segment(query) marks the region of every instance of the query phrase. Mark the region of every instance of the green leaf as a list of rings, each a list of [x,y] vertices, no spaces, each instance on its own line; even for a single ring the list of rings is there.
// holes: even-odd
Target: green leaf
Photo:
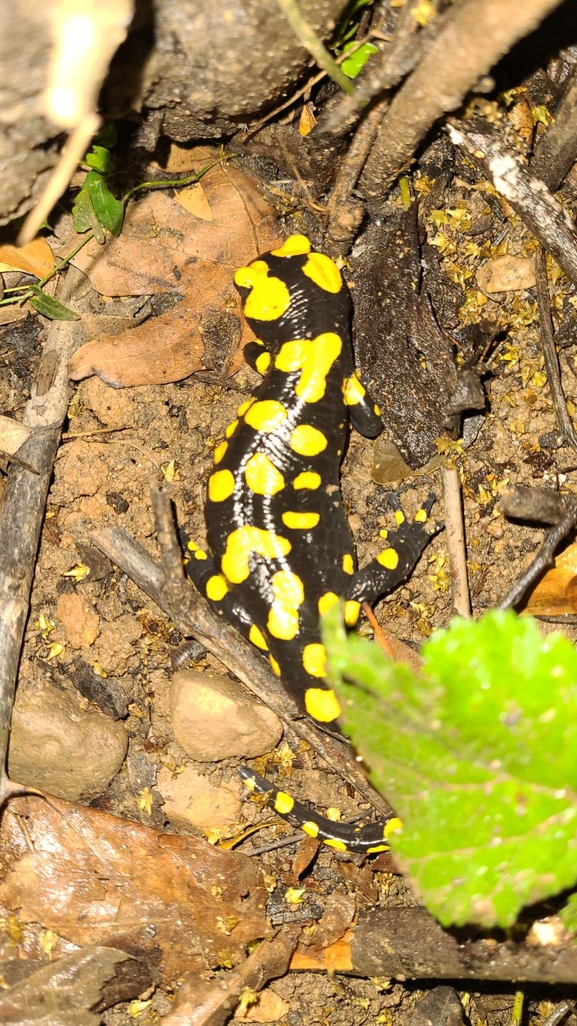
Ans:
[[[105,234],[103,229],[97,218],[88,192],[83,187],[77,195],[72,209],[72,213],[74,228],[77,233],[82,234],[90,230],[92,230],[98,243],[102,245],[105,241]]]
[[[83,163],[84,163],[103,174],[105,174],[115,170],[115,163],[108,149],[102,146],[94,144],[89,152],[85,156]]]
[[[341,63],[341,70],[350,78],[356,78],[368,60],[371,55],[378,52],[378,48],[373,43],[365,43],[357,49]],[[349,44],[343,48],[346,51],[353,48],[355,44]]]
[[[30,303],[35,310],[44,316],[52,320],[70,321],[80,319],[78,314],[44,292],[37,285],[32,285],[28,288],[33,294]]]
[[[533,619],[495,611],[477,621],[455,620],[447,631],[437,633],[423,648],[423,672],[420,678],[407,666],[392,663],[379,649],[333,625],[326,640],[329,662],[329,680],[336,688],[342,704],[345,728],[370,767],[373,783],[385,795],[403,821],[403,831],[391,840],[395,853],[411,877],[426,907],[446,926],[473,922],[487,927],[511,925],[524,905],[549,897],[577,883],[577,653],[567,639],[557,633],[542,638]]]
[[[83,187],[88,193],[97,218],[100,224],[114,235],[119,235],[122,227],[124,212],[124,205],[113,196],[105,181],[97,171],[90,171],[86,176]]]
[[[113,148],[117,142],[117,132],[115,124],[112,122],[108,122],[98,132],[94,139],[94,144],[109,149]]]

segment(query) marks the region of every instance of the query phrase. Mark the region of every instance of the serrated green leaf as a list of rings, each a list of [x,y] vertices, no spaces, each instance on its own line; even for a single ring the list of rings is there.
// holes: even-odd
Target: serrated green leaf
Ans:
[[[86,176],[83,187],[89,195],[96,216],[100,224],[114,235],[119,235],[122,227],[124,212],[124,205],[113,196],[105,181],[97,171],[90,171]]]
[[[115,163],[108,149],[96,144],[94,144],[85,156],[83,163],[103,174],[105,174],[115,170]]]
[[[42,289],[35,285],[30,285],[29,289],[33,294],[30,303],[35,310],[44,316],[52,320],[70,321],[79,319],[79,315],[52,297],[43,292]]]
[[[348,77],[352,79],[356,78],[368,60],[371,55],[378,52],[378,48],[373,43],[365,43],[357,49],[341,63],[341,69]],[[349,44],[344,47],[345,51],[352,48],[355,44]]]
[[[391,840],[395,853],[411,877],[426,907],[446,926],[474,922],[487,927],[511,925],[524,905],[543,899],[577,883],[577,652],[560,633],[542,637],[533,619],[493,611],[478,621],[455,620],[447,631],[436,633],[423,649],[423,674],[418,678],[408,667],[392,663],[379,649],[337,628],[326,640],[329,662],[329,678],[341,698],[345,728],[370,767],[373,783],[387,797],[403,821],[403,831]]]

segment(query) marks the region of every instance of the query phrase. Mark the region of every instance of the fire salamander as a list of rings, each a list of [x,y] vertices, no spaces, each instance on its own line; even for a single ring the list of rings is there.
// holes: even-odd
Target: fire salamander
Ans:
[[[214,609],[262,651],[301,709],[330,732],[338,733],[339,704],[335,694],[325,683],[325,650],[320,636],[319,617],[342,598],[345,618],[350,628],[356,624],[363,601],[371,602],[397,587],[411,572],[431,536],[425,525],[433,497],[410,523],[399,508],[396,512],[397,529],[390,534],[385,548],[362,570],[356,569],[354,548],[340,493],[339,470],[350,422],[365,437],[374,437],[383,429],[379,414],[354,367],[350,332],[351,298],[338,266],[327,256],[313,250],[307,237],[293,234],[284,244],[236,271],[234,282],[243,298],[245,319],[258,337],[244,349],[246,359],[263,377],[262,383],[242,405],[214,453],[214,468],[209,478],[205,512],[209,553],[187,541],[186,568],[189,576]],[[252,771],[241,771],[254,791],[273,792],[276,812],[296,816],[307,831],[341,850],[364,851],[383,850],[383,825],[355,829],[322,819],[274,788]]]

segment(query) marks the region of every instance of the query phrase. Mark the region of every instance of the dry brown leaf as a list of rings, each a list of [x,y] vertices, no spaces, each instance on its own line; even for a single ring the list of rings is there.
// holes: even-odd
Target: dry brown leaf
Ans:
[[[89,276],[96,290],[107,296],[146,295],[162,292],[184,294],[185,298],[168,312],[114,338],[105,335],[90,341],[75,354],[68,371],[75,381],[95,373],[116,387],[167,382],[182,379],[197,370],[213,367],[235,373],[242,361],[240,347],[253,336],[241,317],[241,303],[232,282],[235,269],[281,242],[273,212],[256,187],[255,183],[231,164],[216,166],[203,179],[202,186],[207,207],[199,217],[165,194],[155,193],[130,207],[122,234],[102,248],[90,242],[73,262]],[[196,166],[203,167],[215,153],[205,148],[197,152]],[[228,341],[228,351],[206,352],[215,339]],[[207,220],[207,209],[213,220]]]
[[[523,611],[534,616],[554,616],[574,614],[577,612],[577,543],[573,543],[555,559],[554,565],[539,582],[531,594]]]
[[[209,221],[213,221],[214,217],[204,189],[200,181],[188,188],[184,189],[176,194],[175,198],[184,208],[197,217],[203,220]]]
[[[29,798],[11,802],[3,816],[0,831],[0,859],[4,870],[0,882],[0,902],[6,915],[16,910],[22,923],[37,923],[79,946],[97,943],[113,947],[115,938],[130,936],[135,947],[155,949],[160,953],[164,981],[174,980],[184,972],[236,963],[244,956],[247,943],[268,933],[263,911],[266,895],[257,866],[242,855],[217,849],[200,839],[170,835],[106,814],[53,799]]]
[[[23,247],[7,244],[0,246],[0,272],[19,270],[29,273],[41,278],[48,274],[53,268],[55,263],[54,255],[50,246],[43,237],[37,237]]]

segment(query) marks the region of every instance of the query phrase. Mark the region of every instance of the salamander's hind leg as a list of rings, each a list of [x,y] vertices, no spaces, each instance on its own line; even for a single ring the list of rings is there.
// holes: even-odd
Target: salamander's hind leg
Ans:
[[[389,502],[395,507],[395,516],[398,525],[397,529],[389,534],[387,547],[382,550],[371,563],[355,574],[347,597],[351,600],[359,602],[372,602],[382,595],[392,591],[410,575],[424,550],[433,536],[439,531],[438,526],[432,530],[428,526],[428,515],[435,501],[435,495],[430,495],[422,508],[418,510],[413,521],[407,520],[395,496],[389,496]]]
[[[264,651],[268,651],[267,641],[262,632],[257,628],[252,619],[231,588],[227,580],[217,567],[213,557],[191,541],[185,532],[180,531],[179,536],[184,552],[184,568],[186,574],[198,590],[206,599],[214,612],[225,619],[227,623],[233,626],[258,648]]]
[[[244,346],[243,355],[246,363],[260,374],[264,376],[268,370],[271,362],[271,357],[269,352],[262,342],[258,341],[250,341]]]

